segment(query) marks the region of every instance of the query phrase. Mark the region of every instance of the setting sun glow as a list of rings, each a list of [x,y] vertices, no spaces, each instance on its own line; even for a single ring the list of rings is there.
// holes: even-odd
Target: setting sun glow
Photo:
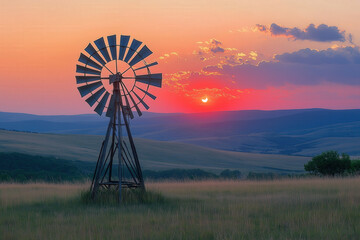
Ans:
[[[203,103],[204,103],[208,102],[208,98],[207,97],[203,99],[201,99]]]

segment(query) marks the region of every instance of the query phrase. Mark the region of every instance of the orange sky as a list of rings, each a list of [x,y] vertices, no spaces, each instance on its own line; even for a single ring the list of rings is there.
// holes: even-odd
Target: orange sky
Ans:
[[[360,28],[358,24],[360,5],[359,1],[292,1],[187,1],[82,1],[21,1],[17,0],[0,2],[0,111],[22,112],[40,114],[73,114],[93,112],[77,92],[75,80],[75,66],[80,53],[88,43],[101,37],[113,34],[127,34],[146,43],[154,53],[150,58],[159,62],[156,71],[164,73],[164,88],[153,90],[159,96],[156,101],[149,99],[150,111],[163,112],[181,112],[258,109],[305,108],[317,107],[336,108],[359,108],[360,84],[325,83],[320,83],[315,86],[306,84],[300,86],[289,84],[262,87],[242,85],[242,75],[218,77],[204,76],[203,80],[200,75],[190,82],[189,73],[201,72],[208,65],[218,66],[227,57],[244,54],[244,61],[252,56],[251,52],[258,54],[255,61],[250,58],[251,64],[257,65],[261,61],[272,61],[275,54],[297,51],[306,48],[324,50],[336,45],[357,47]],[[255,30],[256,23],[269,26],[273,23],[290,28],[296,27],[305,29],[309,24],[335,26],[353,36],[353,42],[324,42],[293,40],[283,37],[276,37]],[[211,39],[219,40],[223,49],[236,49],[217,54],[206,53],[207,60],[203,61],[195,52],[207,47]],[[200,99],[207,95],[210,101],[204,105]]]

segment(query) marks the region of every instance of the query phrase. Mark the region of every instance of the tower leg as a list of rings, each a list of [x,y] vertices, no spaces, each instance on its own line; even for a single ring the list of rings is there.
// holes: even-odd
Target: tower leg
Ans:
[[[107,148],[110,135],[112,128],[112,123],[114,119],[112,118],[111,118],[108,126],[105,139],[102,144],[96,167],[94,173],[93,180],[92,182],[90,192],[91,190],[91,197],[94,198],[97,191],[98,191],[99,187],[99,180],[101,175],[101,171],[103,167],[105,159],[106,154],[106,150]]]
[[[118,126],[118,161],[118,177],[119,181],[118,184],[119,198],[119,202],[121,202],[122,186],[122,178],[123,180],[122,171],[122,156],[123,150],[122,143],[123,141],[121,129],[121,112],[120,110],[121,106],[120,101],[121,103],[121,96],[117,96],[119,97],[117,100],[117,106],[116,108],[119,125]]]
[[[115,106],[107,130],[105,139],[103,142],[95,170],[90,190],[91,192],[91,197],[94,198],[101,187],[107,189],[116,188],[118,191],[119,202],[121,199],[122,189],[127,188],[132,188],[130,189],[139,188],[145,190],[145,187],[141,169],[137,153],[129,125],[127,108],[122,103],[120,92],[114,90],[115,100]],[[117,168],[118,172],[118,179],[113,179],[113,170]],[[117,156],[118,161],[114,161]]]
[[[144,180],[143,179],[142,172],[138,157],[137,153],[133,139],[130,129],[129,125],[128,120],[126,117],[126,114],[124,114],[124,109],[122,106],[123,118],[127,133],[131,148],[134,158],[134,160],[137,172],[137,177],[138,175],[140,185],[143,190],[145,190]]]

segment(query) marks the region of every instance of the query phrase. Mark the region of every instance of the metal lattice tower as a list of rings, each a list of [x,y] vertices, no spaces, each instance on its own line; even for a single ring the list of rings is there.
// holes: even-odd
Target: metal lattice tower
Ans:
[[[136,149],[132,136],[129,123],[134,117],[133,110],[136,111],[138,116],[142,116],[141,107],[149,110],[149,106],[145,103],[144,98],[149,97],[155,100],[155,96],[149,92],[150,86],[161,88],[162,80],[162,74],[158,73],[152,74],[149,68],[159,63],[155,62],[148,64],[144,59],[152,54],[148,47],[136,39],[132,39],[131,43],[129,46],[130,36],[121,35],[118,43],[116,35],[107,36],[107,43],[103,37],[94,41],[96,49],[91,42],[85,49],[85,53],[81,53],[76,66],[76,72],[81,74],[76,76],[76,80],[81,97],[87,97],[86,101],[91,107],[95,107],[93,110],[101,116],[105,111],[106,116],[110,118],[105,138],[102,144],[90,189],[92,198],[96,195],[100,188],[108,189],[113,188],[119,189],[119,198],[121,198],[121,188],[136,188],[145,189],[141,168]]]

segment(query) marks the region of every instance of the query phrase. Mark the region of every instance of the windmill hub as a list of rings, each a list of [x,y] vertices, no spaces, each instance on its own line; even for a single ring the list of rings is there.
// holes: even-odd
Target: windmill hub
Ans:
[[[109,75],[109,83],[111,84],[117,82],[121,82],[121,81],[123,78],[121,73],[116,73],[118,74]]]

